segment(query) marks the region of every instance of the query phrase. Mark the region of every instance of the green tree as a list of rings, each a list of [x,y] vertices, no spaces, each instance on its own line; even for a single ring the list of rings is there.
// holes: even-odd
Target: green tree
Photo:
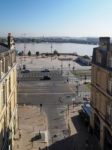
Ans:
[[[28,56],[31,56],[31,51],[29,49]]]
[[[23,56],[24,52],[22,51],[20,52],[18,52],[19,57],[20,56]]]
[[[53,55],[58,55],[58,51],[56,50],[55,49],[53,53],[55,54]]]

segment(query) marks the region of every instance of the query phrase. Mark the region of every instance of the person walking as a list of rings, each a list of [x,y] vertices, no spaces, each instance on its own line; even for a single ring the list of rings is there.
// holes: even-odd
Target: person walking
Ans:
[[[88,138],[85,143],[85,150],[90,150],[89,147],[89,143]]]

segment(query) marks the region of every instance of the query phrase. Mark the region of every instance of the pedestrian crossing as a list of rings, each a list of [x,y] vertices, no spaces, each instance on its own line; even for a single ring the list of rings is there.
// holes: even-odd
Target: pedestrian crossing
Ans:
[[[43,73],[40,71],[31,71],[28,73],[21,73],[19,70],[17,75],[18,81],[29,81],[33,80],[31,81],[41,80],[43,76]],[[60,71],[51,71],[50,70],[49,75],[51,79],[52,80],[56,81],[57,80],[61,81],[63,78]]]

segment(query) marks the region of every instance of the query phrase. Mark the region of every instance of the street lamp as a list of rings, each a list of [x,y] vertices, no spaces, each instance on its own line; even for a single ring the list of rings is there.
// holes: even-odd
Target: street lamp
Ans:
[[[79,87],[78,88],[79,84],[77,80],[76,88],[76,92],[78,97],[78,93]]]
[[[73,74],[74,73],[75,67],[73,65],[73,69],[72,67],[73,70]]]
[[[63,63],[61,59],[61,76],[63,72]]]
[[[52,49],[53,47],[51,42],[51,44],[51,62],[52,60]]]
[[[68,68],[69,66],[69,72],[70,70],[70,63],[69,61]]]

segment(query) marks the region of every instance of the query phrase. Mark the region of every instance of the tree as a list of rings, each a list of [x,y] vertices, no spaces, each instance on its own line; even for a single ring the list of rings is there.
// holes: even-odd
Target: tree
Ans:
[[[55,54],[53,55],[58,55],[58,51],[56,50],[55,49],[53,53]]]
[[[29,49],[28,56],[31,56],[31,51]]]
[[[39,56],[39,52],[37,50],[36,55],[37,56]]]
[[[19,57],[20,56],[23,56],[24,52],[22,51],[20,52],[18,52]]]

